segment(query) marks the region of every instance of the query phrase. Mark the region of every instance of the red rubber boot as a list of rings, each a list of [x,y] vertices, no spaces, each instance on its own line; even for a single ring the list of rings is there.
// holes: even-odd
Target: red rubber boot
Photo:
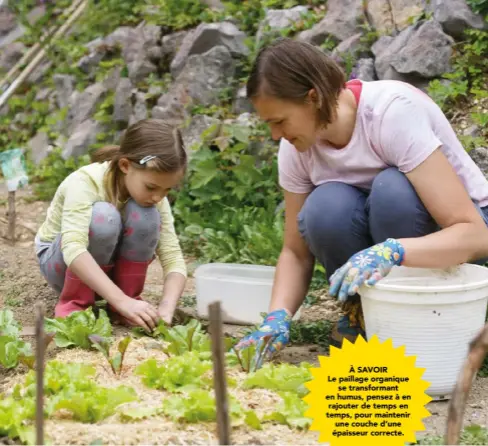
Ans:
[[[128,296],[137,300],[143,300],[140,296],[143,292],[148,268],[152,261],[137,262],[128,260],[120,256],[115,263],[113,275],[113,282]],[[114,322],[125,325],[134,326],[127,319],[119,314],[114,307],[110,307],[114,317]]]
[[[95,305],[95,292],[83,282],[68,268],[65,274],[65,283],[58,301],[55,307],[55,317],[65,317],[76,311],[83,311],[90,307]],[[101,267],[104,272],[109,273],[114,266],[110,265]]]

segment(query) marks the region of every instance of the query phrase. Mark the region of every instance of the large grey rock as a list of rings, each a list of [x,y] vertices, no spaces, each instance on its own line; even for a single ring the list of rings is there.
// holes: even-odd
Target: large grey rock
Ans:
[[[86,154],[91,145],[97,143],[97,135],[105,130],[101,123],[91,119],[87,119],[77,125],[66,143],[62,152],[62,156],[65,160],[71,157],[78,157]]]
[[[114,67],[107,75],[106,77],[102,82],[103,87],[108,91],[115,91],[120,81],[123,68],[119,66],[118,67]]]
[[[238,57],[247,55],[249,51],[245,43],[246,34],[239,30],[236,25],[229,22],[222,22],[220,23],[202,23],[193,31],[186,35],[180,47],[171,64],[171,73],[175,78],[182,72],[191,56],[205,53],[215,47],[224,46],[233,57]]]
[[[401,74],[417,74],[425,78],[433,78],[450,71],[451,67],[450,62],[452,54],[452,47],[454,40],[449,36],[443,32],[439,24],[434,21],[427,21],[420,26],[406,45],[400,51],[396,58],[391,62],[391,66]]]
[[[469,153],[471,157],[486,177],[488,178],[488,148],[484,147],[480,147],[470,151]]]
[[[20,42],[13,42],[6,46],[0,55],[0,71],[8,72],[23,56],[26,51],[26,48],[24,44]]]
[[[161,40],[161,45],[165,54],[171,55],[171,57],[174,57],[178,51],[185,38],[189,31],[179,31],[174,33],[163,36]]]
[[[374,58],[363,58],[359,59],[353,71],[353,77],[365,81],[372,81],[377,80],[377,77],[374,65]]]
[[[297,21],[301,20],[302,16],[308,12],[308,7],[301,5],[288,9],[272,9],[268,10],[264,19],[261,25],[263,26],[267,26],[272,29],[277,29],[279,30],[287,28],[291,26]]]
[[[345,55],[349,55],[354,58],[358,58],[359,54],[363,49],[363,45],[361,40],[363,35],[362,33],[358,33],[354,35],[343,41],[332,50],[332,56],[336,57],[340,57]]]
[[[66,108],[69,104],[69,100],[75,88],[76,80],[74,76],[63,74],[55,74],[53,77],[54,86],[55,86],[57,105],[58,103],[59,108]]]
[[[214,135],[208,135],[209,139],[218,135],[218,125],[220,124],[220,120],[216,118],[206,115],[196,115],[190,120],[188,125],[182,128],[182,136],[184,141],[185,147],[189,150],[191,150],[198,146],[202,141],[202,133],[209,129],[213,126],[217,126],[216,130]]]
[[[401,75],[412,75],[427,79],[442,75],[451,70],[450,61],[454,40],[443,32],[441,26],[433,20],[420,22],[407,28],[392,40],[384,40],[376,45],[373,45],[372,50],[375,56],[375,68],[379,79],[397,79],[395,72]]]
[[[147,51],[160,43],[161,33],[160,27],[153,25],[147,25],[136,28],[125,26],[117,28],[115,31],[104,39],[104,44],[111,47],[120,46],[122,50],[122,55],[127,66],[142,56],[144,59],[147,55]]]
[[[129,125],[132,125],[134,123],[147,118],[148,116],[148,111],[146,101],[146,97],[145,93],[141,92],[136,92],[135,97],[135,102],[133,107],[132,114],[129,121]]]
[[[128,64],[128,71],[130,80],[135,84],[142,82],[148,76],[153,73],[156,73],[158,70],[157,66],[148,59],[146,58],[144,53],[142,53],[134,60]]]
[[[219,95],[221,90],[228,86],[229,80],[234,76],[236,63],[228,49],[224,46],[216,46],[203,54],[193,55],[188,58],[185,68],[172,84],[168,92],[159,98],[157,106],[152,109],[152,116],[161,119],[169,119],[181,122],[185,120],[187,116],[186,109],[193,105],[200,105],[205,106],[216,105],[220,103]]]
[[[130,79],[126,78],[122,78],[116,90],[114,100],[114,109],[113,118],[116,123],[120,125],[127,125],[129,121],[132,114],[132,95],[133,87]]]
[[[103,59],[106,54],[102,51],[95,50],[89,54],[84,56],[78,61],[77,66],[83,73],[91,75],[98,66]]]
[[[487,23],[482,16],[474,13],[468,5],[466,0],[430,0],[430,7],[434,15],[434,19],[442,25],[444,32],[456,38],[461,38],[465,30],[469,28],[473,28],[481,30],[487,29]]]
[[[381,34],[394,34],[407,28],[411,23],[412,18],[420,16],[424,11],[425,4],[426,0],[368,0],[366,3],[366,13],[369,23]]]
[[[317,24],[310,29],[303,31],[298,35],[298,39],[303,40],[316,45],[320,45],[329,37],[342,41],[356,34],[360,31],[360,25],[364,18],[363,11],[362,0],[328,0],[327,5],[327,12],[324,18]]]
[[[232,111],[236,114],[240,114],[248,112],[254,112],[254,107],[251,101],[247,97],[246,85],[243,85],[237,90],[235,95],[234,100]]]
[[[369,0],[366,4],[366,14],[368,21],[373,28],[379,33],[383,35],[393,34],[396,30],[394,22],[390,2],[383,0]]]
[[[17,20],[15,14],[5,5],[0,5],[0,35],[6,35],[17,27]]]
[[[103,100],[106,90],[102,83],[97,83],[92,85],[91,85],[83,92],[76,96],[76,97],[68,112],[67,119],[67,128],[68,134],[72,132],[82,123],[91,117],[94,113],[98,104]]]
[[[34,163],[37,165],[45,158],[46,158],[48,154],[51,147],[50,142],[49,136],[44,132],[40,131],[27,143],[31,152],[31,157]]]

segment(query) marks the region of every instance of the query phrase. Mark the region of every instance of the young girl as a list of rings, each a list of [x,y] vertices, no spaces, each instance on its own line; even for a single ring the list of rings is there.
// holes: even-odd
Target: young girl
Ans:
[[[358,289],[364,284],[372,286],[395,266],[444,268],[468,262],[483,263],[488,256],[488,181],[466,152],[442,111],[428,95],[406,83],[388,80],[369,82],[358,80],[346,82],[342,69],[318,47],[296,40],[280,39],[260,51],[251,71],[247,87],[247,94],[261,118],[269,124],[273,138],[280,141],[278,160],[280,185],[284,188],[285,206],[285,231],[283,247],[278,261],[269,314],[260,329],[240,341],[238,348],[261,341],[265,335],[274,335],[272,353],[288,343],[291,316],[297,311],[307,292],[316,259],[324,265],[330,285],[329,293],[344,303],[344,316],[334,327],[331,342],[338,348],[345,337],[354,342],[357,336],[366,336]]]
[[[94,163],[81,168],[67,177],[59,187],[48,210],[46,219],[36,235],[36,250],[42,274],[53,289],[60,294],[55,310],[55,317],[64,317],[73,312],[93,306],[97,295],[105,299],[118,321],[152,330],[161,319],[170,324],[178,300],[182,293],[186,279],[186,267],[174,226],[172,213],[167,197],[168,192],[182,180],[186,168],[187,158],[180,131],[168,123],[160,120],[148,119],[137,122],[127,129],[120,146],[110,146],[99,150],[93,158]],[[145,282],[148,267],[157,254],[161,263],[164,276],[164,288],[161,302],[157,309],[140,298]]]

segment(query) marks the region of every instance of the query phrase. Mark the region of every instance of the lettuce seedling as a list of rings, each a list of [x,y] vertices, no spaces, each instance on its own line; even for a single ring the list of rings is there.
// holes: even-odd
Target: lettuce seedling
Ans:
[[[308,408],[307,403],[300,398],[295,392],[280,392],[279,395],[281,396],[282,400],[281,404],[277,407],[277,410],[263,417],[262,421],[274,421],[288,426],[292,428],[307,429],[311,424],[312,420],[304,415]]]
[[[13,312],[8,309],[0,310],[0,364],[6,368],[15,368],[19,363],[23,363],[29,367],[32,368],[34,361],[31,344],[27,343],[20,339],[21,325],[15,320]]]
[[[154,359],[149,359],[145,361],[136,368],[135,373],[143,377],[144,384],[151,388],[162,389],[172,392],[179,392],[186,391],[190,389],[210,387],[212,384],[211,376],[202,376],[212,369],[212,362],[202,358],[198,352],[186,352],[181,355],[172,357],[160,364]]]
[[[293,392],[302,397],[306,395],[309,391],[304,384],[312,379],[312,375],[310,371],[311,364],[303,362],[298,366],[286,363],[276,365],[270,363],[266,364],[259,370],[250,374],[243,383],[244,389],[255,388],[262,388],[275,391],[282,391]]]
[[[183,422],[192,423],[214,421],[216,420],[216,403],[214,395],[211,391],[203,389],[193,389],[182,395],[173,395],[164,399],[162,409],[163,413],[175,422]],[[249,426],[255,429],[261,429],[261,424],[259,419],[255,412],[251,410],[244,410],[234,396],[229,395],[229,415],[233,425],[239,425],[243,421]]]
[[[72,313],[65,318],[46,319],[45,324],[45,328],[46,332],[55,332],[55,342],[58,347],[79,347],[85,349],[91,349],[93,345],[89,338],[90,335],[97,335],[103,338],[109,338],[112,334],[112,326],[105,310],[99,308],[99,317],[96,318],[91,306],[83,311],[77,311]]]
[[[101,352],[110,364],[112,370],[115,375],[120,375],[126,351],[132,339],[130,336],[128,336],[119,341],[118,345],[117,350],[113,356],[110,355],[111,340],[110,340],[97,335],[89,335],[89,338],[95,348]]]

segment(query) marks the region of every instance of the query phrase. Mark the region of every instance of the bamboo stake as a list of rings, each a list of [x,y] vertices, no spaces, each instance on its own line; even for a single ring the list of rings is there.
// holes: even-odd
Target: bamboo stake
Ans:
[[[23,56],[9,71],[6,75],[0,82],[0,89],[4,88],[4,85],[8,83],[20,69],[21,66],[25,63],[40,49],[42,44],[48,40],[54,33],[58,28],[54,26],[41,36],[40,41],[34,44]],[[83,0],[75,0],[66,11],[63,12],[62,16],[68,16],[80,5]]]
[[[16,219],[15,196],[15,191],[9,191],[8,194],[8,237],[11,242],[15,244],[15,227]]]
[[[218,301],[209,305],[210,333],[211,334],[213,358],[214,383],[217,411],[217,421],[219,440],[219,444],[224,445],[230,445],[230,428],[229,413],[227,391],[227,384],[225,370],[225,357],[223,337],[222,320],[220,302]]]
[[[487,323],[470,344],[469,348],[469,352],[460,374],[449,404],[448,413],[447,426],[445,438],[446,445],[458,445],[459,443],[463,420],[464,411],[469,394],[475,375],[481,367],[485,357],[488,353],[488,325]]]
[[[32,60],[19,76],[10,85],[0,98],[0,109],[3,107],[10,97],[14,94],[17,89],[28,77],[42,60],[46,53],[46,48],[43,48]],[[87,0],[85,0],[69,18],[58,30],[53,37],[50,43],[51,44],[58,38],[65,33],[74,22],[82,13],[87,4]]]
[[[44,445],[44,365],[44,359],[46,343],[44,328],[44,308],[42,303],[36,303],[36,310],[37,315],[36,324],[36,445]]]

